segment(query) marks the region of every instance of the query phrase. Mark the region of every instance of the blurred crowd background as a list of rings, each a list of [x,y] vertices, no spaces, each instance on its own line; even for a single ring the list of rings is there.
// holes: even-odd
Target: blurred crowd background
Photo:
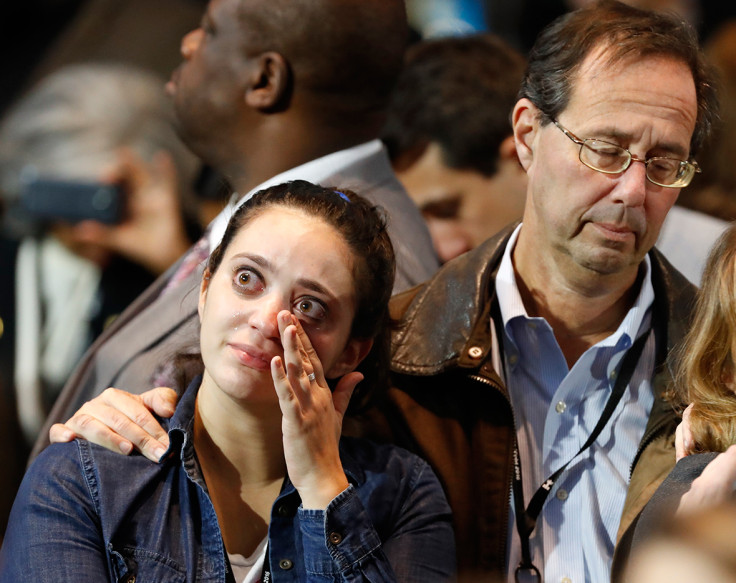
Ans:
[[[2,75],[0,79],[0,113],[34,80],[65,63],[93,58],[112,58],[147,67],[166,76],[179,61],[178,49],[180,37],[199,21],[206,0],[157,0],[153,3],[142,0],[27,0],[23,2],[12,2],[5,8],[6,22],[13,33],[4,35],[1,41]],[[419,38],[487,31],[499,35],[520,51],[525,52],[531,45],[538,31],[555,17],[587,0],[523,0],[512,2],[496,0],[408,0],[407,9],[413,28]],[[633,0],[634,4],[657,9],[674,9],[691,21],[704,41],[727,20],[736,17],[736,4],[721,0]]]
[[[96,57],[108,57],[146,66],[166,75],[178,62],[178,42],[182,34],[199,21],[206,0],[158,0],[152,3],[141,0],[28,0],[9,3],[5,10],[6,21],[14,33],[2,36],[2,75],[0,79],[0,110],[5,109],[31,81],[64,63]],[[499,0],[408,0],[407,7],[413,28],[420,37],[488,31],[499,35],[523,52],[530,47],[538,31],[556,16],[587,0],[523,0],[515,2],[503,2]],[[675,9],[688,18],[696,27],[703,39],[709,37],[725,20],[736,16],[736,5],[719,0],[636,0],[636,4],[654,8]]]

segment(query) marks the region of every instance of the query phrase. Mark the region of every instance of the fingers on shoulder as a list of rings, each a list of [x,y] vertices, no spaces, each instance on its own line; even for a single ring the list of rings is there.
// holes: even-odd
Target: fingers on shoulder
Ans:
[[[171,416],[174,412],[178,398],[177,392],[168,387],[158,387],[145,392],[140,395],[141,402],[149,409],[153,411],[160,416],[167,417]]]

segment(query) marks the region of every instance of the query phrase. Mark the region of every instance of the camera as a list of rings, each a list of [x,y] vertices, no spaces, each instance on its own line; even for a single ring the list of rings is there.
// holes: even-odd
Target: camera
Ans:
[[[117,185],[94,182],[72,181],[34,177],[21,182],[18,202],[24,213],[35,220],[50,222],[59,221],[74,223],[86,220],[92,220],[107,224],[115,224],[120,221],[123,209],[121,188]]]

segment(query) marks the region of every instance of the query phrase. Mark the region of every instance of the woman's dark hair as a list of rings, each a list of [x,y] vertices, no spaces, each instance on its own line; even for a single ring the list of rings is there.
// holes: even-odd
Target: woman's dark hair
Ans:
[[[321,218],[341,235],[354,255],[353,275],[356,299],[356,310],[351,331],[351,338],[374,339],[373,349],[358,368],[365,378],[358,386],[351,401],[351,411],[364,407],[375,391],[386,387],[390,355],[390,320],[388,305],[392,292],[395,273],[395,259],[385,220],[380,209],[350,190],[315,185],[305,181],[294,181],[267,188],[256,193],[236,210],[229,222],[220,244],[210,255],[207,267],[209,274],[215,274],[229,245],[243,226],[267,210],[280,207],[298,209],[313,217]]]
[[[644,10],[613,0],[601,0],[591,6],[570,12],[556,19],[540,33],[528,57],[527,71],[519,93],[520,98],[527,97],[543,114],[542,124],[557,118],[568,105],[577,75],[584,60],[598,48],[605,49],[604,57],[609,65],[629,59],[656,56],[670,57],[686,63],[693,76],[697,98],[697,120],[691,143],[691,155],[695,154],[710,132],[718,111],[714,72],[699,47],[696,33],[690,25],[672,14]]]

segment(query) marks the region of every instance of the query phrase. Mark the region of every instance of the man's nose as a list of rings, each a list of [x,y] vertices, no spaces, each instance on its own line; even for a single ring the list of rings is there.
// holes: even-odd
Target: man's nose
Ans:
[[[202,38],[203,32],[202,28],[198,28],[191,31],[182,38],[180,52],[185,59],[189,59],[198,48]]]
[[[634,158],[627,169],[621,173],[615,193],[616,199],[621,202],[630,207],[636,207],[643,206],[646,199],[647,190],[651,185],[646,176],[647,168],[645,163],[641,160]]]
[[[435,249],[442,263],[444,263],[473,248],[472,240],[470,236],[464,229],[460,219],[441,219],[425,216],[430,232]]]

